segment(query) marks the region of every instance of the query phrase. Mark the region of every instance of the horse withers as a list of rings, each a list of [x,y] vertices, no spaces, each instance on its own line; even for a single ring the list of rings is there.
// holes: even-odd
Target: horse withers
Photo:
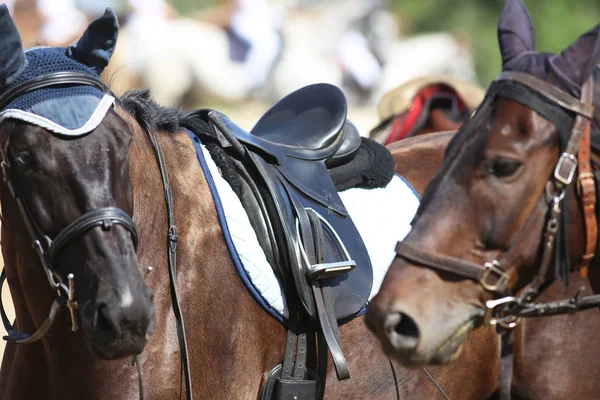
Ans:
[[[536,52],[533,26],[526,8],[520,0],[508,0],[499,23],[498,34],[504,70],[490,88],[482,105],[449,145],[443,167],[426,191],[411,232],[397,248],[398,254],[367,314],[368,324],[379,338],[386,353],[407,366],[446,363],[460,347],[469,332],[484,321],[493,324],[508,335],[519,322],[525,325],[515,333],[515,391],[526,398],[595,399],[600,388],[594,374],[600,354],[600,346],[593,332],[598,329],[597,312],[589,311],[552,319],[554,328],[545,330],[541,322],[522,320],[523,317],[570,313],[598,305],[598,298],[584,293],[597,288],[597,275],[591,271],[587,283],[587,267],[595,254],[597,225],[595,219],[594,176],[590,164],[590,139],[595,149],[598,112],[592,108],[598,93],[598,63],[600,56],[599,25],[558,55]],[[555,284],[549,292],[543,292],[555,278],[571,279],[571,287]],[[527,338],[529,333],[542,336],[542,340],[532,344]],[[563,301],[546,302],[561,294],[568,298]]]

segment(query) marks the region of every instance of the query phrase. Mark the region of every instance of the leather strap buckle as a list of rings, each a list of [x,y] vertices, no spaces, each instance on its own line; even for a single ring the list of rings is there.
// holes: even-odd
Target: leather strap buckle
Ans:
[[[567,152],[563,152],[557,164],[554,172],[554,176],[556,180],[567,186],[571,183],[577,167],[578,163],[577,158],[572,154]]]
[[[586,173],[579,174],[577,180],[577,193],[581,196],[586,194],[582,192],[582,181],[585,179],[590,179],[593,181],[590,183],[594,184],[594,174],[591,172],[584,172]]]
[[[500,263],[496,260],[492,260],[494,261],[484,263],[485,270],[478,282],[488,291],[498,292],[502,290],[506,285],[510,276],[504,271],[500,267]],[[495,282],[496,283],[488,283],[488,277],[493,273],[499,276]]]

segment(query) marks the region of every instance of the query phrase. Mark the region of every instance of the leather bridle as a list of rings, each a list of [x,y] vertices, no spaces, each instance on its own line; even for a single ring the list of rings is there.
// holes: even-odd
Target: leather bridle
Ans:
[[[138,232],[135,222],[127,213],[117,207],[105,207],[92,210],[80,216],[61,231],[54,239],[50,239],[37,224],[21,188],[8,156],[0,148],[0,163],[4,180],[17,204],[31,240],[31,244],[38,256],[51,288],[57,291],[58,295],[51,308],[49,315],[45,321],[35,333],[31,335],[20,333],[13,327],[7,317],[3,306],[0,301],[0,310],[2,319],[8,334],[4,339],[22,344],[32,343],[41,339],[48,331],[60,306],[66,304],[70,311],[73,332],[78,330],[75,315],[75,311],[78,307],[74,294],[74,277],[72,273],[68,274],[68,284],[65,284],[63,278],[59,275],[54,266],[58,252],[74,239],[85,234],[91,230],[99,227],[106,231],[110,230],[113,225],[121,225],[130,232],[135,250],[138,246]],[[47,87],[55,87],[61,85],[89,85],[97,88],[105,92],[109,92],[109,88],[96,78],[88,74],[72,72],[60,72],[40,76],[17,85],[0,96],[0,110],[17,98],[31,91]],[[0,277],[0,289],[6,277],[4,270]]]
[[[408,242],[399,242],[396,248],[397,256],[423,266],[455,274],[478,282],[486,291],[494,293],[498,298],[486,302],[486,322],[507,329],[514,329],[521,316],[539,316],[560,314],[600,306],[600,294],[582,297],[580,292],[573,298],[550,303],[535,303],[535,299],[548,287],[548,269],[553,260],[559,262],[555,256],[556,239],[560,228],[566,229],[561,222],[563,203],[569,187],[576,177],[584,215],[586,234],[586,245],[582,263],[579,269],[582,277],[586,277],[589,266],[596,252],[598,229],[595,210],[596,200],[595,186],[590,161],[591,144],[590,135],[593,112],[593,78],[588,79],[582,88],[581,99],[577,99],[555,86],[532,75],[520,72],[506,71],[500,74],[488,92],[493,94],[495,85],[503,96],[530,106],[535,111],[540,111],[527,102],[506,90],[507,85],[516,85],[529,91],[535,93],[537,105],[540,97],[557,105],[564,111],[575,114],[575,119],[564,151],[561,155],[543,193],[526,221],[512,241],[507,251],[482,265],[446,255],[425,251]],[[509,284],[516,265],[526,243],[525,239],[534,234],[541,224],[544,224],[540,267],[535,277],[526,287],[520,296],[516,297],[512,294]],[[552,116],[542,113],[552,121]]]
[[[81,216],[71,223],[51,241],[38,226],[23,196],[8,158],[0,148],[1,163],[3,174],[13,196],[16,200],[32,241],[52,288],[57,290],[58,296],[52,305],[49,315],[37,331],[33,335],[21,334],[10,324],[0,298],[0,315],[9,334],[5,339],[24,344],[34,342],[42,338],[48,331],[60,307],[66,304],[70,311],[73,331],[77,330],[75,311],[78,307],[74,297],[74,274],[68,274],[68,285],[64,284],[62,279],[52,266],[58,251],[75,238],[97,227],[108,230],[115,224],[121,225],[130,231],[136,253],[138,245],[138,232],[136,224],[128,214],[116,207],[107,207],[93,210]],[[192,400],[192,386],[187,342],[184,323],[176,285],[176,255],[178,236],[175,220],[172,192],[162,148],[155,131],[147,127],[146,132],[157,161],[163,183],[168,222],[167,242],[168,250],[169,281],[173,310],[175,317],[182,364],[182,374],[184,375],[187,399]],[[59,72],[43,75],[29,80],[15,86],[0,97],[0,110],[18,97],[30,91],[52,86],[67,85],[87,85],[95,87],[106,93],[110,93],[110,89],[98,79],[86,73],[70,72]],[[137,364],[140,399],[144,398],[141,368],[135,355],[132,360]],[[0,276],[0,291],[6,276],[4,270]]]

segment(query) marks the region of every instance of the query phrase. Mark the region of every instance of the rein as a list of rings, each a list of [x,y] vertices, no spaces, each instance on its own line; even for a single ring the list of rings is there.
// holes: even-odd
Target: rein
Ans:
[[[145,131],[147,132],[150,144],[155,154],[163,183],[165,200],[166,204],[168,221],[168,230],[167,234],[168,242],[168,260],[170,287],[173,310],[175,315],[180,352],[182,363],[182,373],[184,374],[186,390],[186,398],[189,400],[193,399],[190,367],[187,342],[183,318],[177,291],[176,282],[176,253],[178,237],[178,232],[175,224],[174,209],[172,191],[163,152],[157,135],[155,131],[146,127]]]
[[[136,224],[128,214],[115,207],[104,207],[85,213],[67,226],[52,240],[44,234],[37,224],[22,192],[7,155],[0,148],[0,163],[4,179],[19,208],[32,242],[51,287],[57,291],[59,297],[53,302],[48,316],[36,332],[30,335],[18,332],[9,321],[0,298],[0,316],[8,334],[4,339],[19,344],[27,344],[35,342],[43,338],[50,328],[61,306],[66,305],[71,313],[72,332],[78,329],[75,315],[78,305],[74,298],[74,274],[68,274],[68,286],[64,284],[62,279],[52,266],[58,252],[73,239],[99,227],[108,232],[114,224],[122,225],[130,232],[136,253],[138,246],[138,232]],[[168,258],[171,298],[176,321],[182,364],[182,372],[185,376],[187,399],[192,400],[192,389],[187,344],[182,314],[176,287],[176,253],[178,234],[174,219],[172,192],[163,153],[156,132],[146,128],[150,144],[155,154],[163,182],[168,218]],[[42,88],[60,85],[90,85],[107,93],[111,90],[103,83],[89,74],[73,72],[61,72],[43,75],[24,82],[12,88],[0,96],[0,110],[25,93]],[[137,355],[132,359],[137,367],[140,399],[144,398],[141,368]],[[0,276],[0,292],[6,277],[5,270]]]

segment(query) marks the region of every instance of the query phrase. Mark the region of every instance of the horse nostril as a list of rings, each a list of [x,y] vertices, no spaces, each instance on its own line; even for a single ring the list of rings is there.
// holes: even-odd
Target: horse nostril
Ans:
[[[393,346],[400,350],[408,351],[416,349],[419,342],[420,336],[419,328],[416,323],[411,317],[403,313],[397,312],[395,313],[389,313],[386,317],[384,324],[384,331]]]
[[[114,322],[112,317],[106,305],[102,303],[98,308],[97,322],[96,329],[109,339],[115,339],[118,332],[119,328]]]

